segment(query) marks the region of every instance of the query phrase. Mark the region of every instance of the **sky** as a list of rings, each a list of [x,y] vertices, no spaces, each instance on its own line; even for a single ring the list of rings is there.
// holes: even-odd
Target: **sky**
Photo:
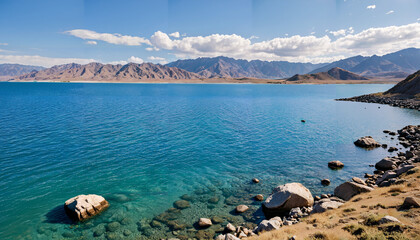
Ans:
[[[49,67],[55,65],[73,62],[84,64],[91,62],[111,63],[150,62],[163,64],[180,59],[225,56],[237,59],[320,63],[333,61],[357,55],[382,55],[410,47],[420,47],[420,0],[230,0],[53,0],[0,0],[0,63],[16,63]]]

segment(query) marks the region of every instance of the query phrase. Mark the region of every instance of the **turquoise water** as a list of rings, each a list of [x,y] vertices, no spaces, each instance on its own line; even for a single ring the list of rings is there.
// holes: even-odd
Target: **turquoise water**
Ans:
[[[273,186],[294,181],[301,182],[315,194],[331,193],[337,185],[353,176],[360,176],[373,170],[367,166],[389,154],[383,149],[368,151],[354,147],[353,141],[361,136],[370,135],[380,142],[395,145],[396,141],[385,137],[384,129],[396,130],[408,124],[419,124],[420,112],[381,105],[349,102],[338,102],[333,99],[387,90],[392,85],[251,85],[135,84],[29,83],[0,83],[0,239],[49,239],[53,238],[98,239],[188,237],[214,233],[220,225],[198,233],[193,224],[200,217],[220,216],[224,221],[257,223],[262,217],[258,204],[251,199],[256,193],[269,194]],[[111,207],[100,216],[84,223],[70,223],[62,211],[62,203],[73,196],[90,193],[102,195],[109,200]],[[182,225],[181,230],[166,225],[150,227],[150,221],[154,217],[168,210],[183,194],[188,194],[191,207],[171,215],[171,219]],[[230,214],[235,206],[243,203],[251,205],[251,211],[241,216]],[[327,161],[340,160],[347,166],[340,172],[327,169]],[[118,222],[122,225],[114,232],[102,233],[109,222]],[[322,178],[332,179],[332,186],[324,187],[319,184]],[[261,179],[260,185],[249,182],[254,177]]]

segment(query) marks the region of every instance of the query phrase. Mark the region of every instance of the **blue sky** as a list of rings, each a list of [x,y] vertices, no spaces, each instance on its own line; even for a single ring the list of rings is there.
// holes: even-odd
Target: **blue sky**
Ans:
[[[79,0],[68,1],[47,0],[0,0],[0,63],[8,62],[48,66],[70,62],[86,63],[92,61],[107,63],[145,62],[164,63],[183,58],[212,57],[222,55],[241,59],[281,60],[305,62],[327,62],[355,55],[381,55],[409,47],[420,47],[420,1],[416,0],[262,0],[155,0],[151,1]]]

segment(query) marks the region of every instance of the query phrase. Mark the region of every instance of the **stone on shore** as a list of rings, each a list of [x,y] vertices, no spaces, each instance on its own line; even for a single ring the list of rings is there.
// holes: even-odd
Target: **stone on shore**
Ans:
[[[342,184],[335,188],[334,193],[334,195],[346,201],[350,200],[353,196],[360,194],[360,193],[369,192],[373,190],[373,188],[360,184],[353,182],[346,182]]]
[[[374,148],[382,146],[377,142],[370,136],[364,136],[366,137],[362,137],[355,141],[354,144],[359,147],[366,148]]]
[[[236,212],[238,213],[242,213],[248,210],[250,208],[248,206],[244,205],[240,205],[236,207]]]
[[[262,206],[264,214],[268,217],[283,215],[288,213],[292,208],[299,207],[310,207],[313,205],[314,201],[313,197],[310,191],[300,183],[286,183],[288,184],[278,186],[274,189],[272,193],[264,202]]]
[[[69,199],[65,202],[64,206],[66,214],[73,220],[83,221],[97,215],[109,207],[109,203],[102,196],[91,194],[87,195],[79,195],[75,197]]]
[[[205,227],[210,227],[212,225],[212,221],[210,219],[206,218],[200,218],[198,222],[198,224],[199,226],[204,228]]]
[[[412,207],[415,208],[419,208],[420,206],[420,199],[416,197],[406,197],[403,204],[403,207],[408,208]]]
[[[384,158],[375,164],[375,168],[379,170],[385,171],[394,169],[396,166],[395,162],[393,158]]]
[[[332,169],[340,169],[344,167],[344,164],[342,162],[338,161],[331,161],[328,163],[328,167]]]
[[[255,233],[259,233],[260,232],[276,230],[280,228],[283,224],[283,222],[281,218],[279,217],[275,217],[268,220],[264,220],[259,224],[255,230]]]
[[[387,216],[384,217],[379,220],[379,224],[394,223],[400,223],[400,221],[396,218],[392,216],[387,215]]]
[[[321,201],[317,202],[314,204],[312,213],[321,213],[326,211],[330,209],[335,209],[339,207],[344,204],[342,202],[334,201],[333,201],[329,199],[322,199]]]
[[[363,180],[357,177],[353,177],[352,180],[354,182],[364,185],[366,185],[366,182]]]

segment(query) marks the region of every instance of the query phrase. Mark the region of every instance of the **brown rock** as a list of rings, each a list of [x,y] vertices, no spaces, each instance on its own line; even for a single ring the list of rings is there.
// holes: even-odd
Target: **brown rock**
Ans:
[[[65,202],[64,206],[66,214],[72,219],[75,220],[83,221],[97,215],[109,207],[109,204],[102,196],[91,194],[87,195],[79,195],[70,199]]]
[[[328,167],[332,169],[339,169],[344,167],[344,164],[342,162],[338,161],[331,161],[328,163]]]
[[[248,206],[244,205],[240,205],[236,207],[236,212],[241,213],[242,213],[248,210],[250,208]]]
[[[259,194],[254,197],[255,199],[255,200],[259,201],[263,201],[264,199],[263,195],[261,194]]]
[[[212,221],[210,219],[206,218],[200,218],[198,222],[198,225],[201,227],[210,227],[212,225]]]

